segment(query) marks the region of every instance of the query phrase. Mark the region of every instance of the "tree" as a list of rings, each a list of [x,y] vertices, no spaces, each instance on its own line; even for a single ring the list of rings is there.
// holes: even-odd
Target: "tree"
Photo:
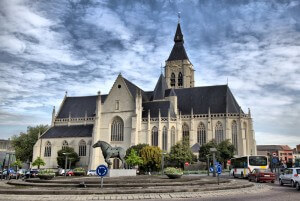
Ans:
[[[224,168],[226,168],[227,163],[227,159],[228,160],[234,157],[235,148],[234,146],[228,139],[223,141],[218,144],[217,149],[220,154],[219,162],[223,163],[224,164]]]
[[[138,145],[134,145],[130,147],[126,150],[126,154],[125,158],[127,158],[131,153],[132,148],[134,150],[135,150],[138,156],[142,156],[140,154],[140,152],[142,149],[143,148],[150,145],[146,144],[136,144]]]
[[[162,155],[162,151],[159,147],[153,146],[144,146],[146,147],[142,148],[140,152],[142,160],[143,160],[143,165],[142,165],[144,169],[148,169],[148,171],[158,171],[160,168]]]
[[[200,147],[199,154],[199,161],[206,162],[207,162],[207,154],[209,157],[211,161],[212,159],[212,153],[210,152],[210,148],[216,148],[217,150],[217,145],[215,141],[213,140],[205,144]],[[216,156],[217,160],[219,158],[219,154],[217,153],[216,152]]]
[[[31,162],[32,161],[33,153],[33,148],[38,139],[39,132],[40,134],[44,133],[48,128],[48,126],[46,125],[40,125],[38,126],[32,127],[28,127],[27,129],[27,133],[23,133],[22,131],[19,135],[14,135],[12,138],[12,146],[13,146],[15,150],[16,158],[20,159],[23,162],[27,162],[27,161]]]
[[[175,166],[180,168],[184,168],[185,161],[190,163],[195,160],[196,160],[196,157],[192,152],[189,145],[189,141],[188,139],[184,139],[183,141],[177,143],[173,146],[172,146],[169,154],[166,158],[169,163]]]
[[[37,166],[38,168],[39,170],[40,168],[40,166],[45,166],[46,164],[41,157],[37,157],[37,158],[32,164],[32,166]]]
[[[65,167],[65,162],[66,156],[62,153],[67,153],[68,155],[68,159],[67,163],[69,164],[70,160],[71,162],[71,167],[74,167],[76,163],[77,162],[81,159],[80,158],[76,152],[75,152],[73,148],[69,147],[66,147],[62,149],[57,152],[58,153],[57,162],[58,165],[63,168]]]
[[[21,159],[17,159],[12,165],[12,166],[16,166],[18,168],[16,169],[22,168],[22,164],[23,165],[21,161],[19,160]]]
[[[143,161],[141,157],[137,155],[136,151],[133,149],[131,149],[131,153],[128,156],[126,160],[126,163],[130,166],[142,165],[143,163]]]

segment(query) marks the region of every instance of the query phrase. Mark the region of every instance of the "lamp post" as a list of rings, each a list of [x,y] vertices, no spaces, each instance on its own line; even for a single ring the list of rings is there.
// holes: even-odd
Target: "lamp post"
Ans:
[[[73,158],[69,158],[69,169],[71,169],[71,165]]]
[[[217,151],[217,149],[215,148],[210,148],[210,151],[213,155],[213,177],[216,177],[216,166],[215,163],[216,165],[216,160],[215,155]]]
[[[64,175],[66,178],[66,175],[67,171],[66,173],[68,159],[68,155],[70,155],[70,153],[68,153],[64,152],[63,155],[65,155],[65,170]]]
[[[209,168],[210,170],[209,161],[209,154],[206,155],[207,159],[207,173],[209,177]]]

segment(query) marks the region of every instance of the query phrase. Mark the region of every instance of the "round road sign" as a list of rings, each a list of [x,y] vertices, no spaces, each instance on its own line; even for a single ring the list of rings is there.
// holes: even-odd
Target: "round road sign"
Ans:
[[[97,175],[101,177],[104,177],[108,172],[108,168],[104,165],[99,165],[96,170]]]

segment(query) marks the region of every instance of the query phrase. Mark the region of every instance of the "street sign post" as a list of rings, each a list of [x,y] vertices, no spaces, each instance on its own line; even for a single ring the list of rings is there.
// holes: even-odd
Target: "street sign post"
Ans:
[[[218,163],[216,166],[216,170],[218,175],[218,186],[219,184],[219,176],[222,172],[222,168],[221,164]]]
[[[103,178],[106,174],[107,176],[108,170],[108,168],[104,165],[99,165],[96,170],[97,175],[100,177],[101,177],[101,188],[103,188]]]

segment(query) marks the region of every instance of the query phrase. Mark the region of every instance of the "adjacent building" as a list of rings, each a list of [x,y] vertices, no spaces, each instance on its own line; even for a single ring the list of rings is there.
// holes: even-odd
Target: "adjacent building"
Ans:
[[[271,155],[279,158],[280,161],[284,163],[292,163],[294,158],[293,155],[293,149],[292,149],[287,145],[257,145],[257,151],[258,155],[264,155],[266,156]]]
[[[165,63],[164,74],[161,74],[153,91],[145,91],[127,79],[123,75],[119,74],[108,94],[99,94],[92,96],[71,97],[66,94],[58,111],[53,108],[51,127],[40,136],[34,147],[33,160],[39,156],[46,162],[46,168],[57,168],[57,151],[67,146],[73,147],[80,157],[80,161],[76,165],[90,169],[95,169],[99,164],[104,163],[100,148],[94,149],[90,147],[99,140],[106,141],[114,147],[119,146],[126,149],[133,145],[144,143],[159,147],[167,152],[177,142],[184,138],[188,139],[195,152],[204,144],[213,139],[218,143],[226,139],[230,140],[236,148],[236,156],[251,155],[256,155],[256,143],[250,110],[246,114],[241,108],[231,91],[228,85],[202,86],[195,87],[194,67],[188,56],[184,47],[184,40],[180,24],[178,23],[174,39],[174,46]],[[118,168],[117,158],[114,162],[114,167]]]

